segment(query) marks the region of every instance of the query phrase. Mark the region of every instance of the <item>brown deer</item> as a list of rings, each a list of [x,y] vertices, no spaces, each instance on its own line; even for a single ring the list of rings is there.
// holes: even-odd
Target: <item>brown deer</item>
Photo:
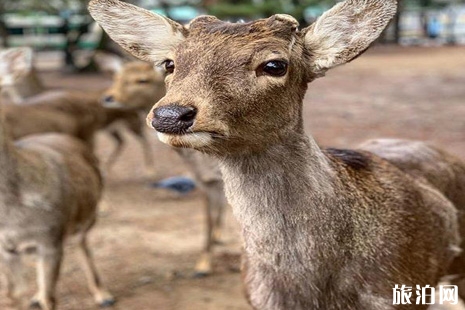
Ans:
[[[96,132],[103,129],[116,141],[116,147],[106,162],[104,171],[109,172],[123,149],[124,143],[120,124],[123,123],[125,128],[129,129],[140,142],[143,147],[145,163],[148,171],[153,172],[154,168],[152,154],[147,139],[144,134],[144,127],[138,110],[128,109],[109,108],[101,105],[101,92],[87,93],[82,91],[55,89],[48,89],[43,87],[33,65],[32,57],[33,51],[29,48],[17,48],[0,51],[0,72],[2,76],[1,82],[3,96],[10,102],[16,103],[17,105],[9,104],[4,107],[6,118],[13,130],[13,137],[16,139],[32,133],[57,132],[69,134],[79,138],[91,146]],[[27,115],[28,122],[18,121]]]
[[[397,2],[393,0],[349,0],[339,3],[307,28],[299,30],[297,21],[290,16],[280,14],[248,23],[228,23],[211,16],[198,17],[185,27],[167,18],[116,0],[92,0],[89,7],[91,14],[115,41],[135,56],[166,68],[167,94],[154,107],[147,120],[158,132],[160,140],[172,146],[193,148],[219,158],[228,200],[242,228],[244,241],[243,276],[249,302],[256,309],[426,309],[427,305],[393,305],[394,285],[421,286],[435,286],[444,275],[454,275],[453,283],[461,284],[464,278],[457,214],[451,199],[463,197],[463,179],[464,163],[442,152],[436,154],[448,167],[449,174],[443,173],[445,187],[436,187],[424,173],[412,173],[408,165],[397,164],[364,150],[321,149],[312,138],[303,133],[302,104],[308,84],[335,66],[349,62],[364,52],[380,34],[396,12]],[[457,199],[455,207],[464,210],[463,200]],[[459,295],[465,296],[465,289],[459,286]],[[452,190],[462,190],[462,194],[452,194]],[[411,162],[423,158],[421,154]]]
[[[96,221],[96,209],[103,188],[97,161],[90,150],[80,141],[64,134],[49,134],[32,136],[13,143],[3,119],[2,107],[0,103],[0,259],[4,264],[7,277],[7,295],[23,305],[25,288],[22,276],[21,258],[23,254],[33,251],[38,255],[37,272],[38,291],[31,303],[45,310],[55,309],[55,290],[63,254],[63,244],[66,237],[72,235],[77,237],[79,251],[90,290],[98,304],[105,306],[113,304],[115,299],[103,288],[87,244],[87,234]]]
[[[206,221],[207,227],[205,245],[201,256],[195,267],[195,275],[200,277],[212,273],[212,256],[214,245],[220,241],[223,213],[227,203],[224,194],[222,178],[217,161],[197,151],[188,149],[175,149],[193,173],[196,180],[199,186],[206,196]],[[137,61],[133,61],[125,63],[119,58],[113,57],[106,60],[107,66],[107,70],[116,72],[113,84],[104,94],[102,101],[106,105],[117,108],[124,109],[134,109],[147,114],[153,105],[155,99],[163,97],[165,88],[160,86],[160,73],[155,71],[152,65],[146,62]],[[158,92],[163,89],[163,95]]]
[[[100,102],[106,111],[111,112],[133,115],[130,123],[126,125],[142,145],[146,167],[154,174],[151,148],[147,137],[144,132],[144,119],[154,102],[158,100],[164,96],[165,90],[163,73],[155,71],[152,65],[146,62],[136,61],[130,61],[126,63],[120,58],[116,56],[97,54],[96,59],[102,69],[113,74],[113,84],[101,95]],[[118,144],[116,149],[107,161],[107,166],[111,167],[116,160],[123,147],[123,142],[120,138],[121,143]]]

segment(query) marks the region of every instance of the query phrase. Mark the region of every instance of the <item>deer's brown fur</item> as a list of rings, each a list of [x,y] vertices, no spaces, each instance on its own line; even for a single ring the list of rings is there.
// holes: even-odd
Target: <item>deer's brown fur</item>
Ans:
[[[39,95],[32,98],[30,104],[4,104],[3,108],[5,116],[5,120],[11,130],[12,138],[17,139],[33,134],[54,132],[67,134],[75,137],[91,145],[96,131],[101,128],[105,120],[104,115],[101,111],[102,109],[96,101],[96,96],[65,92],[58,92],[53,94],[49,94]]]
[[[63,250],[63,243],[66,236],[74,235],[78,236],[79,250],[88,281],[89,287],[97,302],[104,305],[113,303],[113,297],[102,287],[87,245],[86,237],[96,220],[96,210],[102,189],[102,183],[96,159],[88,147],[78,140],[67,135],[59,134],[51,134],[31,136],[14,143],[7,132],[8,128],[3,119],[2,106],[0,106],[0,256],[5,266],[8,282],[7,288],[9,296],[22,303],[24,299],[25,288],[22,280],[21,255],[32,250],[38,254],[37,272],[38,292],[32,301],[45,310],[55,309],[55,287],[58,279]]]
[[[250,304],[257,309],[425,309],[427,305],[393,305],[393,289],[395,285],[436,285],[443,276],[453,274],[459,279],[464,279],[463,265],[457,269],[451,268],[452,260],[462,260],[456,208],[443,192],[422,177],[403,171],[387,160],[364,150],[323,150],[303,131],[302,102],[309,83],[333,67],[350,61],[364,52],[383,30],[395,12],[397,4],[394,0],[349,0],[339,3],[308,28],[299,31],[297,21],[288,15],[278,15],[249,23],[235,24],[223,22],[211,16],[197,17],[185,29],[166,18],[115,0],[92,0],[89,11],[114,40],[134,55],[159,65],[173,59],[175,70],[166,77],[167,93],[148,116],[148,123],[158,130],[161,141],[173,146],[194,148],[220,158],[227,197],[242,228],[244,243],[244,280]],[[286,62],[289,68],[281,77],[264,72],[264,65],[272,61]],[[172,122],[171,117],[180,111],[190,111],[188,121],[181,117]],[[461,179],[449,179],[458,188],[462,188]],[[452,164],[446,157],[442,157],[447,164]]]

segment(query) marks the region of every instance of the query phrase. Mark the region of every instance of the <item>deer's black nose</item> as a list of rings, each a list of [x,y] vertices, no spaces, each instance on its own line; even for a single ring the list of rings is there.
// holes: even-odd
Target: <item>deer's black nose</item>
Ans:
[[[184,133],[193,125],[197,112],[196,108],[182,106],[173,104],[173,105],[164,106],[154,109],[153,114],[154,116],[152,121],[152,125],[157,132],[172,134],[180,134]]]
[[[114,96],[110,95],[104,95],[102,99],[103,103],[112,103],[114,100]]]

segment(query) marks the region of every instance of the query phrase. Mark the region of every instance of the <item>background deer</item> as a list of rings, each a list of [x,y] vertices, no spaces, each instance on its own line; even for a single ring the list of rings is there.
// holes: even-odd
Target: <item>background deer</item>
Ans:
[[[175,149],[182,158],[194,175],[197,183],[206,196],[206,237],[203,253],[196,265],[195,270],[196,276],[203,276],[212,273],[212,256],[214,245],[220,241],[222,221],[224,210],[227,204],[223,188],[223,182],[217,161],[202,154],[194,150],[184,149]],[[159,90],[165,91],[163,78],[163,86],[160,85],[160,72],[156,72],[150,63],[138,61],[132,61],[127,63],[123,63],[122,59],[115,57],[100,61],[106,63],[107,70],[115,72],[114,81],[112,85],[105,93],[102,100],[103,104],[109,106],[121,109],[132,109],[137,110],[146,115],[154,104],[154,99],[163,97]]]
[[[105,171],[109,171],[122,151],[124,144],[124,140],[121,130],[121,123],[134,134],[143,147],[145,163],[149,172],[153,173],[153,160],[149,145],[144,134],[144,127],[138,110],[125,108],[126,109],[110,108],[100,105],[101,93],[86,93],[82,91],[53,89],[47,89],[43,87],[33,65],[33,51],[29,48],[17,48],[0,51],[0,72],[3,77],[1,83],[4,97],[9,101],[19,105],[5,105],[6,119],[14,130],[13,135],[15,139],[20,138],[32,133],[59,132],[74,135],[92,146],[96,131],[104,129],[116,141],[116,147],[105,164]],[[20,122],[26,115],[28,116],[29,122]]]
[[[153,167],[152,151],[147,137],[144,132],[145,127],[143,120],[150,109],[152,104],[164,96],[165,90],[163,74],[154,70],[151,64],[144,62],[130,62],[124,63],[122,59],[116,56],[98,54],[95,58],[100,67],[105,71],[113,74],[113,83],[110,88],[106,90],[100,98],[100,102],[106,110],[124,114],[132,115],[131,121],[126,125],[139,141],[143,148],[145,163],[149,170],[154,174]],[[119,131],[115,131],[114,139],[121,141],[119,142],[116,149],[107,161],[107,167],[111,167],[114,163],[122,150],[124,144],[121,135],[118,136]]]
[[[53,134],[32,136],[14,143],[8,135],[0,103],[0,257],[5,265],[7,276],[7,295],[21,303],[24,298],[25,288],[22,277],[21,257],[25,252],[35,251],[38,257],[37,270],[38,291],[31,303],[45,310],[55,309],[55,290],[63,254],[63,242],[67,235],[76,235],[83,268],[87,277],[89,288],[98,304],[105,306],[113,304],[115,300],[102,286],[87,244],[87,234],[96,221],[96,212],[102,189],[102,181],[99,173],[97,160],[89,149],[80,141],[67,135]]]
[[[156,105],[148,117],[148,123],[158,131],[160,140],[173,146],[194,148],[220,158],[227,197],[242,228],[245,245],[243,261],[244,281],[250,303],[258,309],[426,309],[426,305],[393,305],[392,290],[395,284],[435,286],[444,275],[454,274],[454,284],[463,281],[463,254],[459,254],[460,241],[455,207],[440,190],[423,178],[402,171],[389,161],[363,150],[323,150],[303,131],[302,102],[308,84],[335,66],[349,62],[364,52],[383,30],[396,11],[397,1],[350,0],[339,3],[308,28],[299,31],[297,21],[288,15],[275,15],[270,18],[242,24],[227,23],[210,16],[197,17],[186,27],[159,15],[115,0],[92,0],[89,11],[114,40],[135,56],[165,67],[167,94]],[[454,159],[456,166],[449,162],[450,155],[439,155],[449,166],[451,172],[447,180],[451,188],[463,189],[462,178],[454,178],[462,173],[464,164]]]

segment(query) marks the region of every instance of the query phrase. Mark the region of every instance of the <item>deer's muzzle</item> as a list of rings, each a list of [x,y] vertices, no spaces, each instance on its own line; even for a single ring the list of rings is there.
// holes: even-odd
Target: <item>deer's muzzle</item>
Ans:
[[[196,108],[177,105],[167,105],[154,109],[153,114],[152,124],[153,128],[159,132],[163,133],[172,134],[182,134],[186,133],[189,128],[193,125],[197,112]]]

